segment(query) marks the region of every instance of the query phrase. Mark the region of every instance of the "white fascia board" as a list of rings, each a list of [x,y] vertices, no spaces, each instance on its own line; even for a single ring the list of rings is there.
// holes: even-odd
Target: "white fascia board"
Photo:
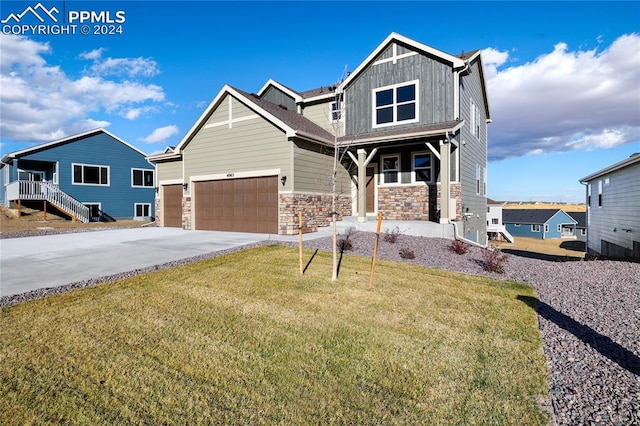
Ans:
[[[209,115],[215,108],[220,102],[227,93],[230,88],[231,87],[225,84],[198,119],[181,140],[175,148],[174,151],[178,154],[186,144],[201,126]]]
[[[3,159],[6,158],[14,158],[23,154],[49,147],[66,142],[72,139],[85,137],[102,131],[107,132],[102,128],[98,128],[77,134],[68,136],[54,141],[41,144],[10,153],[6,154]]]
[[[580,179],[580,183],[586,183],[592,180],[623,168],[634,164],[640,162],[640,154],[635,154],[630,157],[626,159],[612,165],[608,167],[591,174]]]
[[[61,144],[62,144],[74,139],[80,139],[100,133],[103,133],[113,138],[119,142],[139,153],[146,158],[147,154],[102,127],[84,132],[72,135],[50,142],[34,146],[21,150],[6,154],[3,158],[13,158],[30,152],[37,151],[55,146]]]
[[[375,137],[350,141],[343,141],[348,145],[355,145],[385,142],[401,141],[407,139],[413,139],[421,137],[439,135],[444,135],[447,133],[454,133],[464,125],[464,120],[453,128],[410,133],[401,134],[383,137]]]
[[[317,101],[328,100],[334,100],[337,92],[337,88],[335,92],[329,92],[326,94],[316,96],[302,99],[301,103],[309,103]]]
[[[379,44],[377,48],[340,84],[344,88],[371,63],[392,41],[397,41],[407,45],[416,50],[425,52],[440,58],[452,64],[454,69],[465,67],[465,61],[459,58],[446,53],[396,33],[392,32],[383,42]]]
[[[158,153],[160,154],[155,154],[147,156],[147,161],[151,162],[160,161],[164,160],[177,159],[181,158],[181,154],[175,153]]]
[[[257,95],[261,97],[267,89],[271,86],[273,86],[292,97],[296,103],[302,101],[302,97],[291,89],[272,79],[269,79],[259,91]]]

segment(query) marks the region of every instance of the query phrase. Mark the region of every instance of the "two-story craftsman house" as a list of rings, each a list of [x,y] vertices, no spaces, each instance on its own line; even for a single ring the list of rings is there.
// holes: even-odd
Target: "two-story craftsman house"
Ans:
[[[490,120],[486,89],[480,51],[451,55],[392,32],[353,72],[338,84],[300,92],[270,79],[256,94],[225,85],[174,150],[149,157],[156,164],[159,187],[156,203],[157,220],[161,225],[197,229],[227,230],[289,234],[296,232],[298,210],[304,213],[305,227],[312,229],[329,224],[332,207],[332,178],[335,145],[340,153],[336,176],[336,211],[343,216],[356,216],[362,221],[380,211],[387,220],[430,221],[443,224],[456,223],[461,234],[480,243],[486,242],[486,208],[487,124]]]

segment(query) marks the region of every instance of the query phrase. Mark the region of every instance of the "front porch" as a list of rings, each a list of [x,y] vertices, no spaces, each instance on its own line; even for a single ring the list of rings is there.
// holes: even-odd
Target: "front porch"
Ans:
[[[13,202],[19,214],[22,202],[25,201],[34,202],[41,201],[46,215],[47,205],[50,205],[65,214],[69,215],[73,220],[77,220],[84,223],[88,223],[91,218],[91,213],[89,208],[68,194],[60,190],[58,186],[49,182],[33,180],[19,180],[10,183],[6,187],[6,198],[8,202]]]

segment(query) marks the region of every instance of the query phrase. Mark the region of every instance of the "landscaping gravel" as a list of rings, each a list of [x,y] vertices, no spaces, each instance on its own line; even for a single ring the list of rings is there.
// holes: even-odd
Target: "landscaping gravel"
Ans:
[[[470,274],[483,275],[498,279],[527,283],[537,290],[538,299],[522,301],[536,307],[551,379],[550,398],[556,425],[640,425],[640,263],[598,260],[593,261],[555,262],[509,255],[503,273],[486,272],[483,267],[482,248],[471,246],[467,253],[459,255],[448,249],[451,240],[398,235],[395,243],[388,242],[381,234],[378,258],[396,260]],[[274,244],[270,241],[115,275],[0,299],[0,306],[9,306],[23,301],[94,285],[139,274],[213,257],[264,244]],[[356,232],[349,236],[352,248],[347,254],[372,256],[375,234]],[[305,248],[330,251],[332,247],[331,237],[305,241]],[[413,251],[416,259],[404,260],[399,254],[402,249]]]

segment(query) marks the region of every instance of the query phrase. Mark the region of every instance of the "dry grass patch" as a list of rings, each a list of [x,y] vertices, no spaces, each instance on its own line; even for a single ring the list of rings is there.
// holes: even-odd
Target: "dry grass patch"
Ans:
[[[369,259],[345,255],[338,283],[330,283],[331,255],[319,253],[304,277],[297,276],[297,250],[271,245],[218,258],[0,309],[0,424],[58,423],[113,424],[257,423],[314,424],[321,423],[546,424],[547,416],[536,404],[536,399],[547,391],[547,377],[535,312],[516,298],[535,295],[531,287],[394,262],[379,261],[374,291],[367,290]]]

